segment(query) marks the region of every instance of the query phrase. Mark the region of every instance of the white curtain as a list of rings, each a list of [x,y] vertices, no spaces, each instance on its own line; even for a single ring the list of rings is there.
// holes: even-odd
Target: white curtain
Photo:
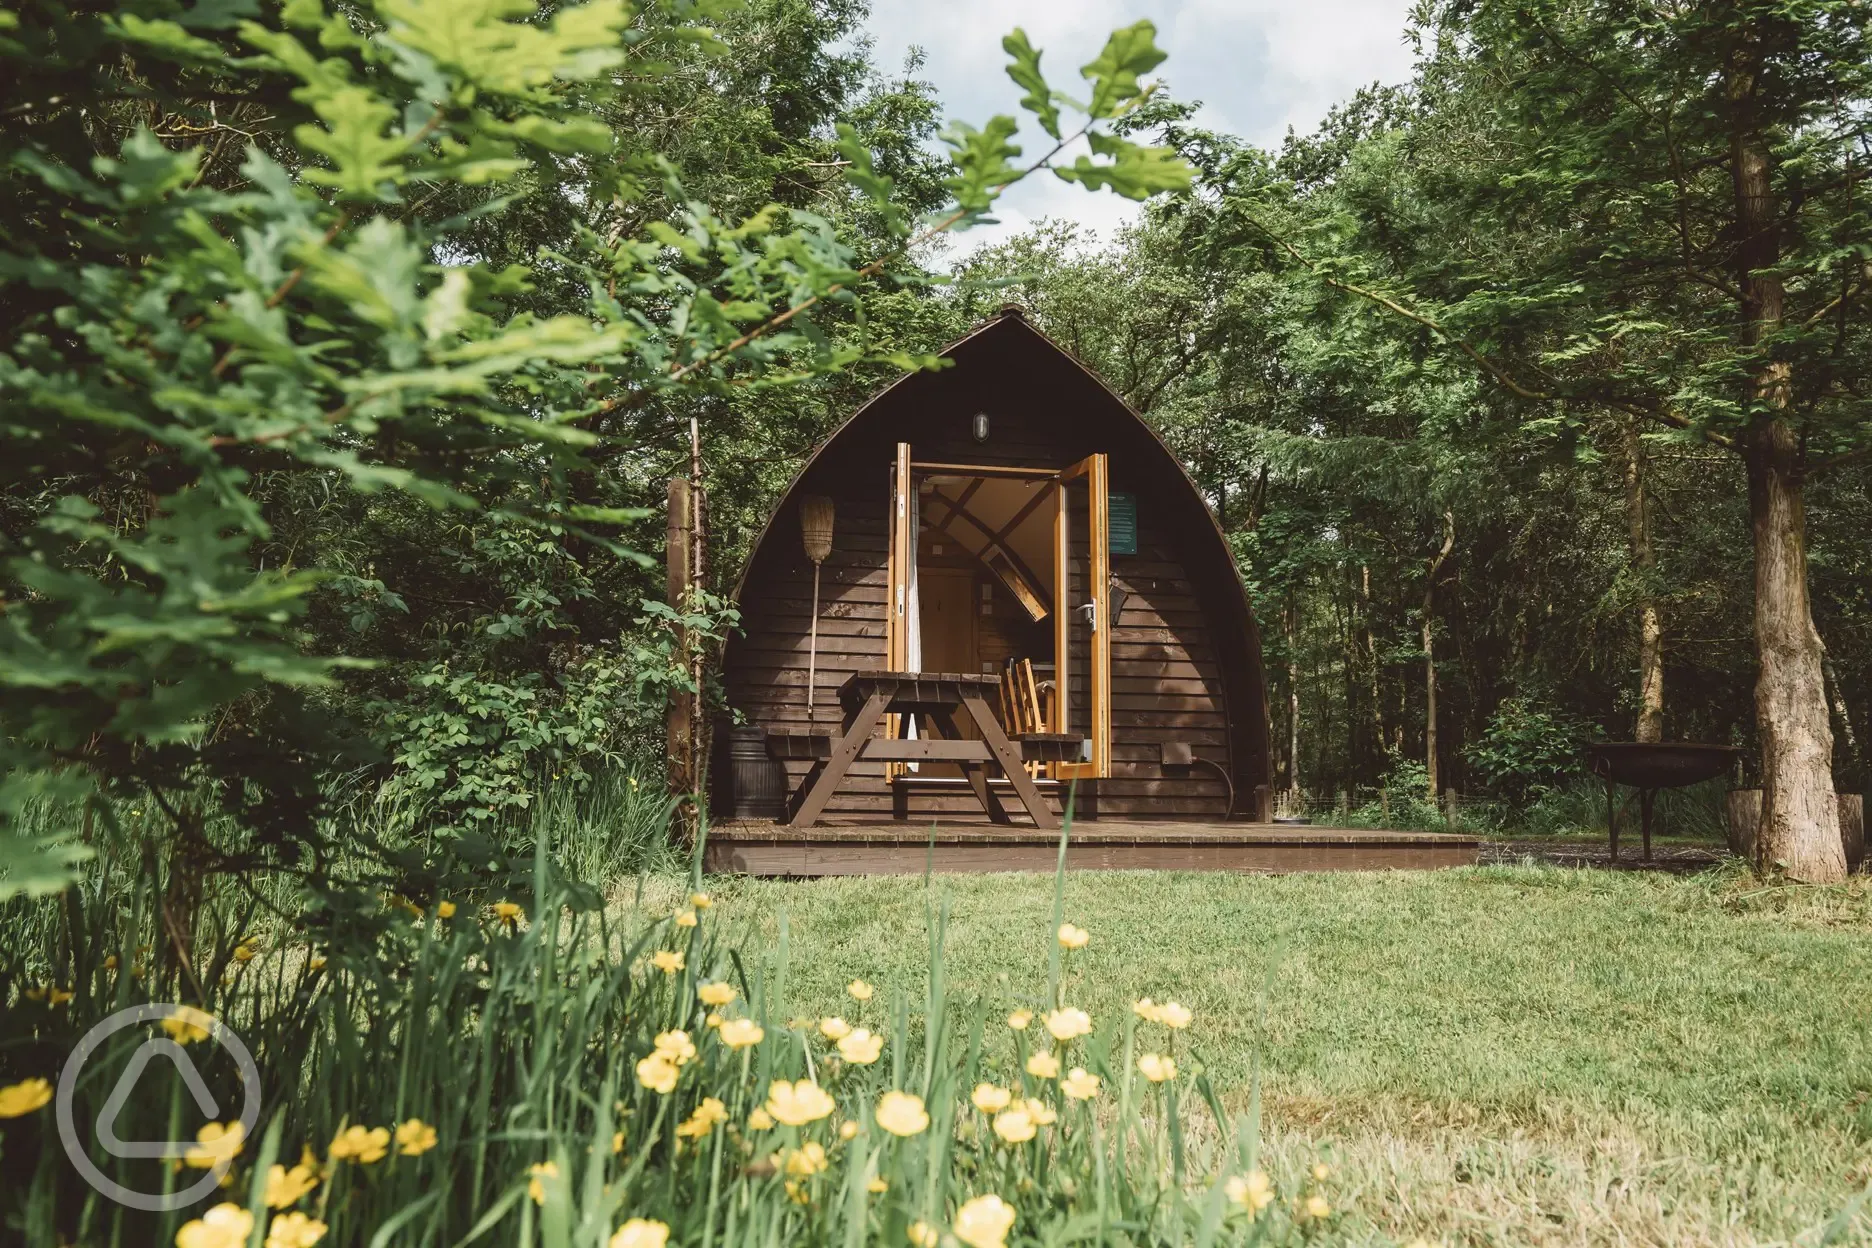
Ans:
[[[907,571],[906,614],[906,667],[910,672],[922,671],[922,650],[919,581],[917,568],[920,545],[920,494],[913,484],[909,499],[907,522],[910,536],[909,547],[910,553]],[[903,732],[906,738],[914,738],[918,736],[915,716],[907,716]],[[908,763],[908,769],[914,773],[918,769],[918,763]]]

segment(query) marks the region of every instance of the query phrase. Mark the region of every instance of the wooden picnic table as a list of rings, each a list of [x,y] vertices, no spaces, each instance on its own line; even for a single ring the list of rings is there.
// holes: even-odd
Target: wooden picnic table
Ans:
[[[994,675],[873,670],[855,673],[840,686],[839,698],[844,714],[844,731],[800,783],[791,824],[797,827],[813,827],[854,762],[861,759],[892,762],[942,762],[959,764],[975,796],[993,823],[1011,823],[1011,818],[989,785],[988,766],[997,766],[1038,828],[1057,829],[1060,824],[1022,765],[1022,750],[1007,737],[986,699],[990,691],[998,690],[1000,680]],[[942,737],[888,738],[871,735],[889,714],[914,714],[920,726],[934,725]],[[957,711],[964,713],[980,733],[980,740],[963,737],[957,727]]]

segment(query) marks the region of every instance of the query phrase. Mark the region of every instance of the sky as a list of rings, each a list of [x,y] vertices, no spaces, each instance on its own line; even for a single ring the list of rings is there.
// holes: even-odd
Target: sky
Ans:
[[[1148,16],[1158,27],[1158,44],[1169,56],[1156,73],[1175,98],[1202,102],[1197,123],[1263,145],[1276,145],[1291,126],[1304,134],[1314,128],[1331,106],[1369,82],[1403,83],[1409,76],[1413,56],[1402,35],[1412,0],[873,0],[869,28],[879,69],[894,73],[913,44],[928,56],[919,76],[935,85],[947,116],[979,124],[998,112],[1019,115],[1019,91],[1006,76],[1000,39],[1018,25],[1043,52],[1042,66],[1054,87],[1076,96],[1084,85],[1077,68],[1094,57],[1111,30]],[[1007,237],[1039,218],[1067,219],[1105,235],[1137,214],[1137,206],[1108,192],[1092,193],[1043,174],[1010,191],[999,213],[1002,224],[976,229],[957,242],[961,252]],[[1031,125],[1022,131],[1021,146],[1031,156],[1044,151],[1042,133]]]

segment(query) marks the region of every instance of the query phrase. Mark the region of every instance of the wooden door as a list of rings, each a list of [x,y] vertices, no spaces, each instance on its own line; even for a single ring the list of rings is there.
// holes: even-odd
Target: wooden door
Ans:
[[[1080,734],[1090,742],[1088,761],[1054,765],[1054,775],[1061,779],[1109,777],[1111,771],[1111,623],[1109,616],[1109,486],[1107,456],[1097,453],[1060,472],[1056,492],[1054,601],[1056,657],[1055,732]],[[1075,533],[1083,534],[1085,554],[1082,583],[1075,594],[1073,580]],[[1088,688],[1083,710],[1074,712],[1074,668],[1084,671]]]

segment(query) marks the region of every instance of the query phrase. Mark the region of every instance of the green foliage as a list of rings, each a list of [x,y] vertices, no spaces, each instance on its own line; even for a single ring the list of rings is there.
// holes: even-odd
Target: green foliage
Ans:
[[[1481,778],[1492,790],[1520,804],[1537,799],[1569,776],[1579,772],[1585,744],[1592,732],[1586,722],[1533,698],[1515,697],[1504,700],[1491,717],[1481,738],[1467,748],[1467,756]]]

